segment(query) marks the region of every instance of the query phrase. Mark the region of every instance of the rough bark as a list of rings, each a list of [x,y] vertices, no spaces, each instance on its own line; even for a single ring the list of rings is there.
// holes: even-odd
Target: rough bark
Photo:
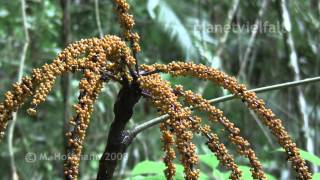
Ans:
[[[141,97],[141,92],[139,88],[137,83],[130,84],[126,82],[121,89],[118,94],[116,102],[114,106],[114,111],[115,117],[110,129],[107,142],[107,145],[99,163],[99,169],[97,177],[97,180],[108,180],[112,179],[117,163],[119,159],[113,157],[119,154],[119,153],[123,154],[125,152],[127,145],[131,143],[132,139],[129,132],[125,130],[125,126],[129,121],[133,114],[133,109],[135,105]]]

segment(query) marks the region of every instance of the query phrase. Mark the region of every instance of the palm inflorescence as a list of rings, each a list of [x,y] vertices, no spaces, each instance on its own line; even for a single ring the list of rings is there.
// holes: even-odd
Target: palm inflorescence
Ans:
[[[202,119],[193,113],[192,108],[205,113],[210,124],[220,123],[228,133],[228,139],[235,147],[238,153],[249,159],[253,179],[266,179],[262,167],[250,144],[241,134],[240,129],[225,116],[223,111],[214,106],[207,100],[189,90],[185,90],[181,85],[171,87],[170,83],[162,79],[159,73],[167,73],[173,76],[189,76],[200,79],[210,81],[216,85],[225,88],[245,103],[249,109],[253,110],[276,138],[278,142],[285,150],[293,168],[297,173],[297,179],[312,179],[304,160],[300,157],[298,148],[292,140],[283,126],[280,119],[275,116],[271,110],[266,107],[263,100],[258,98],[254,92],[247,91],[245,86],[237,83],[236,79],[205,65],[181,62],[172,62],[167,65],[159,64],[147,65],[143,64],[139,66],[137,62],[137,54],[140,50],[139,41],[139,35],[133,31],[134,23],[133,16],[128,13],[130,5],[124,0],[114,0],[115,8],[120,24],[124,31],[124,40],[117,36],[109,35],[100,38],[84,39],[69,45],[54,59],[52,63],[33,70],[31,76],[25,76],[20,83],[13,84],[11,91],[6,92],[4,102],[0,104],[0,132],[2,138],[8,123],[12,118],[12,114],[32,96],[30,107],[27,111],[30,115],[35,115],[39,105],[45,101],[53,86],[57,77],[68,72],[79,72],[83,75],[79,85],[79,92],[78,103],[74,105],[75,115],[69,122],[69,130],[66,134],[68,141],[67,156],[64,173],[67,179],[77,179],[81,153],[87,129],[89,125],[94,103],[97,99],[105,83],[115,81],[124,84],[136,84],[139,93],[151,101],[160,114],[168,114],[169,116],[160,126],[162,134],[163,150],[165,154],[163,160],[167,168],[164,173],[168,179],[173,179],[175,172],[175,166],[173,162],[176,157],[176,153],[180,153],[180,160],[183,165],[186,179],[199,179],[198,160],[196,146],[193,142],[193,134],[199,134],[205,138],[209,149],[215,154],[221,163],[232,172],[230,176],[231,179],[241,179],[241,172],[230,153],[209,124],[201,123]]]

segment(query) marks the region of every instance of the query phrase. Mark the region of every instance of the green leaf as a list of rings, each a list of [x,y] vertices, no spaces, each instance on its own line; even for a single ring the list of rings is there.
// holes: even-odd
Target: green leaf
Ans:
[[[312,177],[313,180],[317,180],[320,179],[320,173],[314,173]]]
[[[302,158],[318,166],[320,166],[320,159],[319,157],[314,155],[314,154],[308,152],[300,149],[300,154]]]
[[[157,175],[153,176],[137,176],[129,178],[124,179],[126,180],[162,180],[166,179],[164,175]]]
[[[3,18],[9,15],[9,12],[5,9],[0,9],[0,17]]]
[[[230,179],[229,178],[229,177],[231,173],[230,171],[224,173],[218,170],[219,169],[214,169],[213,172],[213,177],[218,180]]]
[[[176,175],[175,176],[177,180],[183,180],[184,178],[184,167],[183,166],[179,164],[175,164],[176,168]]]
[[[148,10],[151,17],[158,17],[153,19],[156,20],[159,25],[159,27],[163,28],[164,32],[170,35],[171,39],[176,39],[177,43],[177,45],[181,46],[181,47],[183,51],[186,55],[187,59],[194,57],[196,57],[197,51],[196,53],[196,49],[193,44],[191,36],[188,31],[187,29],[181,21],[180,19],[172,9],[165,1],[154,2],[152,2],[156,0],[149,0],[148,3]],[[158,13],[156,16],[154,10],[157,6],[159,7]]]
[[[253,178],[252,179],[250,168],[246,166],[239,166],[239,168],[242,172],[242,178],[248,180],[252,180]]]
[[[165,164],[163,162],[149,161],[144,161],[137,164],[132,171],[131,176],[131,178],[127,178],[127,180],[161,180],[166,179],[164,174],[163,172],[165,168]],[[175,164],[176,168],[176,173],[174,179],[177,180],[184,180],[184,168],[183,166],[179,164]],[[202,172],[200,172],[200,180],[209,180],[209,177],[205,174]]]
[[[152,19],[155,19],[156,18],[155,9],[159,4],[159,1],[161,0],[148,0],[147,4],[147,8],[148,12]]]
[[[138,176],[139,174],[139,177],[133,177],[136,178],[140,179],[143,177],[148,179],[159,178],[165,179],[164,173],[163,172],[165,168],[166,168],[164,163],[163,162],[149,161],[144,161],[137,164],[132,171],[131,176]],[[183,166],[179,164],[175,164],[176,166],[176,174],[174,179],[177,180],[183,180],[184,178],[184,170]],[[205,178],[207,176],[203,175],[201,175]],[[141,177],[140,175],[146,175]],[[145,180],[147,179],[142,179]]]
[[[317,156],[309,152],[299,149],[300,154],[303,159],[312,163],[315,165],[320,166],[320,158]],[[282,148],[278,148],[280,149],[277,149],[274,151],[279,152],[284,152],[286,151]]]
[[[153,175],[159,174],[163,174],[163,169],[164,171],[165,167],[164,163],[160,162],[150,161],[142,161],[136,165],[132,171],[131,175],[136,176],[134,175],[138,175],[147,174],[145,175],[152,174],[150,175],[155,174]]]
[[[239,166],[239,168],[242,172],[242,178],[246,180],[253,180],[251,170],[250,172],[250,167],[246,166]],[[265,175],[268,180],[276,180],[276,179],[275,177],[271,175],[266,173]]]
[[[219,162],[215,155],[211,154],[208,154],[204,155],[199,155],[199,157],[200,161],[207,165],[213,169],[216,169],[218,167],[219,163]]]

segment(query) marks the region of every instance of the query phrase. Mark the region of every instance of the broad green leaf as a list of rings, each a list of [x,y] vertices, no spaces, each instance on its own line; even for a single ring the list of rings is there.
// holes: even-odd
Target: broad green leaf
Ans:
[[[148,175],[143,177],[151,179],[150,178],[150,177],[155,178],[162,177],[162,179],[165,179],[164,173],[163,172],[165,168],[166,168],[164,163],[163,162],[149,161],[144,161],[137,164],[132,171],[131,175],[133,176],[140,175]],[[178,180],[183,180],[184,178],[184,169],[182,165],[176,164],[176,172],[175,179]],[[140,176],[139,178],[141,178]]]
[[[316,156],[313,154],[303,150],[299,149],[301,157],[305,160],[310,162],[314,164],[315,165],[320,166],[320,158],[317,156]],[[277,149],[274,151],[278,152],[282,152],[286,151],[282,148],[278,148],[280,149]]]
[[[145,175],[152,174],[150,175],[160,174],[164,172],[162,171],[166,168],[165,167],[164,163],[152,161],[142,161],[136,165],[132,171],[131,175],[135,176],[136,175],[147,174]]]
[[[225,173],[218,170],[219,169],[214,169],[213,172],[213,177],[218,180],[230,179],[229,178],[229,177],[231,173],[229,170],[229,172],[225,172]]]
[[[246,180],[253,180],[252,175],[250,169],[250,167],[246,166],[239,166],[239,168],[242,172],[242,178]],[[276,179],[275,177],[271,175],[266,173],[265,175],[268,180],[276,180]]]
[[[162,180],[166,179],[164,175],[160,175],[148,176],[142,176],[140,175],[138,176],[133,177],[124,179],[127,180]]]
[[[250,168],[246,166],[239,166],[239,168],[242,172],[242,178],[248,180],[252,180],[253,179],[251,173]]]
[[[152,19],[155,19],[156,18],[155,9],[159,4],[159,1],[161,0],[148,0],[147,4],[147,8],[148,12]]]
[[[215,155],[211,154],[208,154],[204,155],[199,155],[199,158],[201,162],[207,165],[213,169],[216,169],[218,167],[219,163],[219,162]]]
[[[161,28],[163,28],[164,32],[170,35],[171,39],[176,39],[177,41],[177,45],[181,46],[181,47],[183,51],[186,55],[187,59],[194,57],[196,57],[197,51],[196,53],[196,49],[193,44],[191,36],[188,31],[185,25],[181,22],[180,18],[176,15],[175,11],[164,1],[158,1],[160,2],[156,5],[159,7],[158,14],[156,15],[151,12],[150,16],[155,16],[158,18],[154,19],[159,24]],[[150,2],[149,7],[150,9],[154,10],[156,3],[154,2]]]
[[[184,174],[184,167],[183,166],[179,164],[175,164],[176,168],[176,176],[181,177],[183,178]]]
[[[145,161],[138,163],[133,169],[131,174],[132,178],[128,178],[131,180],[152,180],[165,179],[165,176],[163,172],[165,168],[165,164],[163,162],[149,161]],[[184,180],[184,168],[183,166],[179,164],[175,164],[176,168],[176,174],[174,178],[176,180]],[[205,174],[201,172],[200,173],[200,180],[209,180],[208,176]]]
[[[312,177],[313,180],[319,180],[320,178],[320,173],[314,173]]]
[[[300,154],[302,158],[308,161],[309,161],[314,164],[318,166],[320,166],[320,159],[319,157],[314,155],[314,154],[308,152],[300,149]]]

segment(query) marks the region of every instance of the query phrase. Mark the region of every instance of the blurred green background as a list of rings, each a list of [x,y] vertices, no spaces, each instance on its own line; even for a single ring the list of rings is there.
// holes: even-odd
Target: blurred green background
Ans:
[[[299,1],[267,0],[242,1],[236,0],[225,1],[219,0],[128,0],[136,21],[135,30],[140,34],[142,51],[138,56],[140,64],[168,63],[174,60],[191,61],[220,69],[230,75],[237,77],[241,83],[246,83],[249,89],[305,78],[319,76],[320,66],[320,2],[316,0]],[[25,106],[19,112],[13,137],[14,166],[8,148],[8,135],[0,145],[0,179],[13,179],[13,166],[19,179],[62,179],[64,140],[63,132],[64,124],[64,116],[63,89],[70,88],[69,105],[76,103],[78,94],[78,79],[76,75],[68,82],[58,80],[46,103],[40,106],[37,117],[33,118],[27,115]],[[67,43],[85,38],[98,37],[102,34],[112,34],[121,36],[121,30],[118,24],[111,0],[75,0],[65,1],[67,4],[51,0],[26,0],[26,24],[30,39],[25,61],[24,74],[30,74],[32,69],[51,62]],[[267,92],[259,95],[274,112],[282,119],[285,126],[300,149],[305,150],[303,157],[308,160],[308,164],[314,172],[318,172],[320,159],[314,155],[320,156],[320,140],[319,136],[320,120],[320,84],[316,83],[295,88],[291,88]],[[250,141],[270,178],[281,179],[294,179],[294,172],[292,172],[284,154],[280,151],[276,141],[265,127],[261,127],[255,116],[237,99],[227,102],[216,104],[242,130],[242,135]],[[20,0],[0,0],[0,99],[3,100],[3,95],[17,79],[25,38]],[[136,138],[119,164],[114,179],[163,179],[161,159],[162,155],[159,128],[155,127],[142,133]],[[91,157],[80,162],[80,180],[95,179],[98,167],[99,155],[104,151],[109,127],[113,119],[113,104],[120,85],[112,83],[106,86],[96,105],[85,143],[84,154]],[[202,139],[196,136],[195,139],[201,159],[201,179],[226,179],[227,171],[219,165],[214,156],[210,154]],[[228,94],[224,90],[196,79],[186,78],[173,78],[163,75],[165,79],[175,84],[180,84],[210,99]],[[128,125],[129,129],[158,115],[146,100],[141,99],[135,110],[134,116]],[[248,174],[248,162],[236,154],[220,127],[214,126],[221,138],[242,168]],[[176,179],[184,178],[179,165]],[[254,33],[255,24],[260,28]]]

